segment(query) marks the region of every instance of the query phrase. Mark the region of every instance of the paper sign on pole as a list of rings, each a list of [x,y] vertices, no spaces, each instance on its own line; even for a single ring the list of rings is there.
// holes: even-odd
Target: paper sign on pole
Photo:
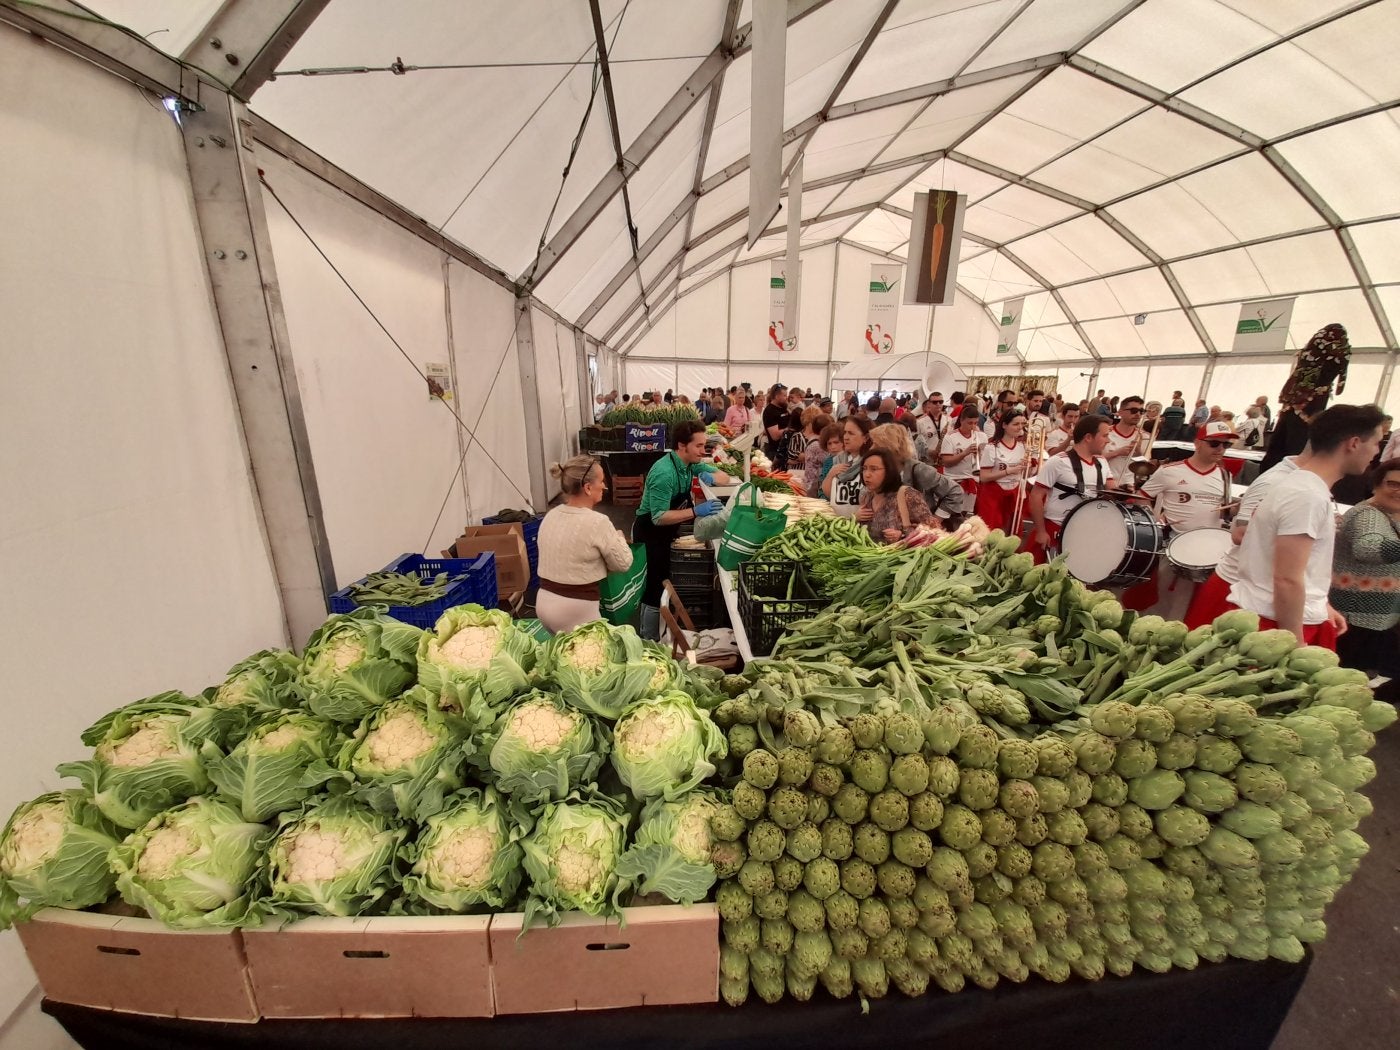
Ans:
[[[911,228],[905,284],[904,303],[911,305],[952,305],[956,292],[956,279],[964,214],[966,209],[966,195],[939,190],[916,193]]]
[[[754,0],[752,7],[753,41],[751,76],[750,141],[750,190],[747,247],[752,248],[778,212],[782,172],[782,140],[784,119],[787,0]]]
[[[868,302],[864,346],[864,354],[888,354],[894,351],[900,299],[901,272],[898,264],[890,263],[872,263],[868,291]]]
[[[1004,302],[1000,317],[999,341],[995,352],[999,355],[1011,353],[1016,350],[1018,341],[1024,304],[1024,296]]]
[[[768,334],[766,349],[770,351],[787,351],[796,349],[797,341],[796,337],[787,335],[784,318],[787,294],[786,260],[782,259],[773,259],[770,264],[769,301],[770,299]]]
[[[787,204],[786,273],[796,275],[785,290],[786,294],[784,308],[785,335],[795,343],[799,334],[798,327],[801,288],[800,273],[800,243],[801,239],[803,162],[799,154],[789,174]]]
[[[1285,348],[1295,297],[1242,303],[1240,315],[1235,332],[1233,347],[1234,351],[1279,351]]]

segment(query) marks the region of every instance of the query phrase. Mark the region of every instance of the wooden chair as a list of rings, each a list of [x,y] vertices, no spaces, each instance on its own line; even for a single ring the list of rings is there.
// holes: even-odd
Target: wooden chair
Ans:
[[[691,648],[682,630],[696,633],[694,622],[670,581],[666,580],[664,584],[667,600],[660,610],[660,614],[672,640],[672,656],[679,660],[686,660]],[[728,672],[738,669],[740,658],[737,653],[711,654],[697,654],[696,661],[707,664]]]

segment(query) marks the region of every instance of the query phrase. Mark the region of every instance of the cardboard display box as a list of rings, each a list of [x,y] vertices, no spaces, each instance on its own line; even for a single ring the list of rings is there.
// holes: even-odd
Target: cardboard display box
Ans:
[[[125,1012],[211,1021],[256,1022],[260,1015],[247,977],[240,933],[230,930],[173,931],[156,920],[45,908],[30,921],[17,925],[18,932],[46,997],[61,1002]]]
[[[252,985],[260,1013],[267,1018],[389,1017],[491,1017],[493,1012],[488,930],[492,916],[338,918],[310,918],[284,926],[245,931],[244,942]]]
[[[506,594],[526,590],[530,584],[531,572],[523,528],[519,522],[494,525],[468,526],[446,554],[454,558],[472,558],[485,553],[494,553],[499,593]]]
[[[719,923],[717,907],[713,904],[671,905],[624,909],[625,928],[615,920],[570,913],[557,928],[533,927],[521,937],[523,917],[520,913],[493,915],[490,936],[496,1014],[515,1014],[709,1002],[718,1001],[719,955]]]

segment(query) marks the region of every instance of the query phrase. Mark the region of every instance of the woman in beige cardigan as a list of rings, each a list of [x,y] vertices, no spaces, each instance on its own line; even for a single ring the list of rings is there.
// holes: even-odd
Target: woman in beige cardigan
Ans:
[[[540,525],[538,540],[540,584],[536,600],[536,616],[551,633],[561,633],[600,618],[599,583],[611,572],[623,572],[632,565],[632,551],[625,537],[605,516],[594,509],[607,491],[602,465],[592,456],[580,455],[551,468],[551,475],[560,482],[565,502],[549,511]]]

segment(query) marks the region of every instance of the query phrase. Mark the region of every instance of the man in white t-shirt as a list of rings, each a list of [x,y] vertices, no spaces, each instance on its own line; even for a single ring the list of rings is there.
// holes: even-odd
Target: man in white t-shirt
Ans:
[[[922,410],[916,422],[919,437],[924,439],[927,461],[937,464],[942,440],[954,429],[953,422],[944,412],[944,398],[941,392],[934,391],[923,401]]]
[[[1293,474],[1274,484],[1253,514],[1239,551],[1240,578],[1230,590],[1230,605],[1259,613],[1261,629],[1280,628],[1292,631],[1303,643],[1335,648],[1337,637],[1346,630],[1346,621],[1328,603],[1337,517],[1330,489],[1341,477],[1363,473],[1380,449],[1382,412],[1374,405],[1338,405],[1319,414],[1309,426],[1309,445]]]
[[[1079,405],[1066,403],[1063,408],[1059,424],[1046,435],[1045,453],[1047,457],[1067,452],[1073,444],[1073,433],[1080,416]]]
[[[965,411],[959,418],[957,428],[945,436],[941,445],[940,458],[946,475],[957,481],[964,492],[963,513],[971,513],[975,505],[980,467],[981,450],[987,444],[987,438],[978,427],[978,418],[975,412]]]
[[[1061,526],[1071,510],[1085,500],[1095,498],[1101,490],[1114,490],[1117,485],[1102,454],[1111,424],[1103,416],[1091,415],[1077,422],[1073,435],[1074,444],[1070,451],[1048,458],[1041,467],[1029,500],[1029,513],[1034,526],[1024,549],[1032,553],[1038,563],[1044,562],[1048,551],[1057,540]]]
[[[1176,533],[1221,528],[1223,511],[1230,500],[1230,475],[1221,465],[1225,452],[1237,437],[1228,423],[1217,421],[1200,428],[1196,436],[1194,453],[1187,459],[1162,466],[1149,477],[1138,490],[1141,495],[1152,500],[1156,514]],[[1195,591],[1195,583],[1178,575],[1170,560],[1163,558],[1156,573],[1141,586],[1142,592],[1134,599],[1146,605],[1130,604],[1125,595],[1125,606],[1153,612],[1169,620],[1182,620]]]
[[[1120,421],[1110,429],[1103,455],[1109,465],[1117,485],[1123,486],[1128,475],[1128,469],[1133,457],[1138,455],[1145,436],[1139,425],[1144,412],[1144,398],[1135,395],[1124,398],[1119,407]]]

